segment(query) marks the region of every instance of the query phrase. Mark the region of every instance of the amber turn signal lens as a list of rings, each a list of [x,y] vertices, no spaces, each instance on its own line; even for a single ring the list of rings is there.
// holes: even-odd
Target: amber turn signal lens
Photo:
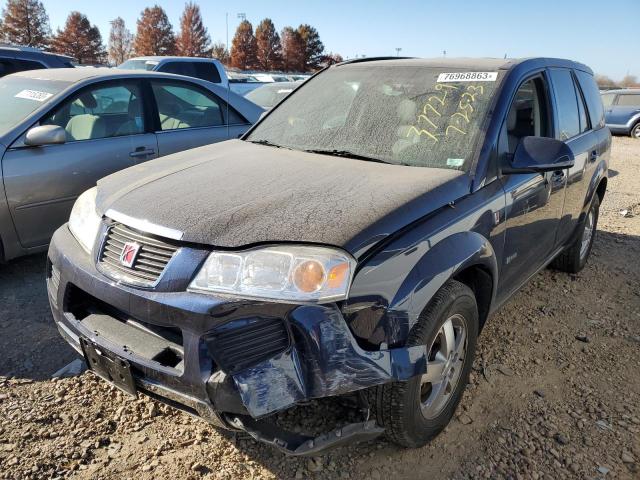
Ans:
[[[346,282],[349,269],[349,265],[346,263],[342,263],[332,267],[328,275],[328,279],[327,284],[328,288],[338,288]]]
[[[315,292],[321,288],[325,280],[325,270],[320,262],[313,260],[308,260],[297,266],[293,275],[293,281],[296,287],[301,291],[306,293]]]

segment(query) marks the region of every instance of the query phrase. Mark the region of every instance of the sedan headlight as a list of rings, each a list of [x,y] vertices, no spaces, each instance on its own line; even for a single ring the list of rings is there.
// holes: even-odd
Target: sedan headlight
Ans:
[[[97,190],[95,186],[79,196],[73,207],[68,224],[69,228],[71,232],[87,253],[91,253],[94,242],[100,228],[101,218],[96,211],[96,198]]]
[[[278,301],[311,302],[320,303],[346,299],[355,267],[355,260],[348,254],[340,250],[326,247],[281,245],[236,252],[217,251],[210,254],[203,266],[189,286],[190,291],[233,294],[249,298],[263,298]]]

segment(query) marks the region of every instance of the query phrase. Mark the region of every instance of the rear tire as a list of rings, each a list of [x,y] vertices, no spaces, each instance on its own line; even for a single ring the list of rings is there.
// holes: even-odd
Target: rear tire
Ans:
[[[443,430],[452,418],[467,384],[474,357],[479,325],[478,309],[473,291],[464,284],[453,280],[446,283],[437,293],[421,315],[409,335],[407,346],[426,345],[429,353],[428,373],[403,382],[396,382],[369,389],[367,393],[369,405],[390,440],[402,446],[414,448],[423,446]]]
[[[640,122],[637,122],[635,126],[634,125],[630,131],[630,135],[632,138],[639,139],[640,141]]]
[[[551,267],[558,270],[570,273],[577,273],[583,269],[586,264],[590,254],[596,234],[599,211],[599,197],[596,192],[593,199],[584,221],[580,227],[580,233],[571,245],[561,252],[551,263]]]

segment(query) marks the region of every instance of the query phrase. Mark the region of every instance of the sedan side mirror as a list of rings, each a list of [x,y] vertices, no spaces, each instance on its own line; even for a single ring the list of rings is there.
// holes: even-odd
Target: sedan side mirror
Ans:
[[[530,136],[522,138],[518,145],[511,160],[510,165],[502,167],[502,172],[506,174],[521,173],[541,173],[549,171],[563,170],[574,166],[575,160],[573,153],[569,147],[564,142],[551,138]]]
[[[44,125],[40,126],[34,127],[27,131],[24,143],[28,146],[42,146],[54,144],[62,144],[66,142],[66,131],[62,127],[55,125]]]

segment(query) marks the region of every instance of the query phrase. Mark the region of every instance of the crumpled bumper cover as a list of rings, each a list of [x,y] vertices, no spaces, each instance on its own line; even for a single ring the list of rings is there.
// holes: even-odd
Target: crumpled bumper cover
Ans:
[[[236,374],[233,378],[244,404],[251,415],[257,418],[308,399],[338,395],[385,383],[404,380],[425,373],[427,368],[426,347],[421,346],[374,351],[367,351],[360,348],[338,310],[323,311],[313,307],[301,306],[291,312],[291,319],[303,332],[302,341],[297,343],[288,351]]]
[[[228,426],[254,431],[247,421],[232,422],[234,418],[241,418],[241,409],[256,420],[309,399],[339,395],[394,381],[401,381],[427,372],[427,355],[425,346],[371,351],[361,348],[350,331],[337,305],[295,305],[258,303],[241,299],[225,298],[194,293],[136,289],[117,284],[97,270],[93,259],[81,249],[64,225],[54,235],[49,251],[49,259],[60,272],[60,280],[54,283],[56,291],[49,291],[53,314],[59,328],[69,343],[76,344],[78,338],[87,338],[120,356],[127,350],[115,349],[107,339],[83,331],[82,322],[72,320],[64,309],[65,288],[72,284],[98,299],[144,322],[175,326],[184,333],[184,373],[171,375],[155,364],[128,352],[127,360],[141,373],[135,380],[145,393],[151,390],[143,386],[155,385],[157,395],[163,398],[163,391],[170,391],[201,406],[206,406],[226,420]],[[261,313],[286,319],[292,333],[291,347],[274,357],[229,375],[232,379],[239,408],[230,414],[216,402],[206,384],[221,371],[203,347],[203,338],[216,327],[246,317],[257,318]],[[357,429],[365,438],[375,432],[369,426],[365,429],[362,425]]]

